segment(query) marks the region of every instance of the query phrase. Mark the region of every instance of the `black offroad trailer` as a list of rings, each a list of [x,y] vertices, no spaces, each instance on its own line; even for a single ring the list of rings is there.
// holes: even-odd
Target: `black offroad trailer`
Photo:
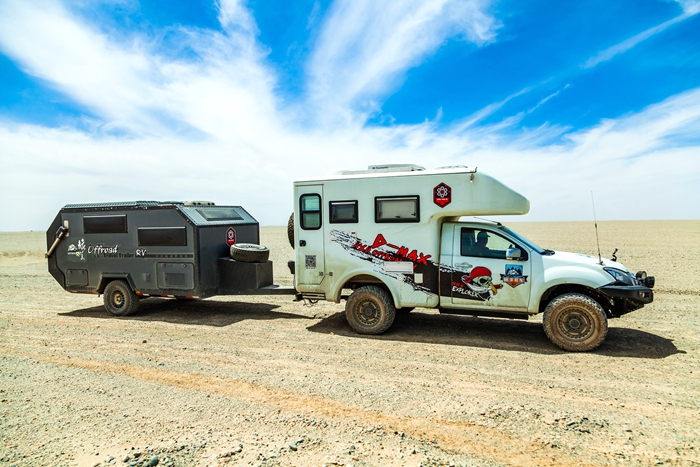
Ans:
[[[126,202],[65,205],[60,211],[47,231],[47,255],[49,272],[67,292],[103,294],[105,307],[112,315],[123,316],[136,312],[141,297],[155,296],[181,298],[203,298],[215,295],[294,293],[293,289],[287,289],[273,285],[273,266],[267,248],[260,246],[259,223],[241,206],[218,206],[208,202],[173,202],[137,201]]]

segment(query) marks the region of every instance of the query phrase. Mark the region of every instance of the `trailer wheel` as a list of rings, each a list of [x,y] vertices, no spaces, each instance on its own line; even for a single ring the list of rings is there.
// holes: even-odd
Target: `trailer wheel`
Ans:
[[[112,280],[105,288],[103,297],[106,310],[113,315],[120,317],[129,315],[137,311],[139,304],[139,298],[131,289],[125,281],[119,280]]]
[[[288,239],[291,247],[295,249],[294,238],[294,213],[292,213],[288,221],[287,230]]]
[[[230,254],[232,259],[243,262],[254,263],[266,263],[269,257],[269,248],[260,245],[243,243],[230,245]]]
[[[392,324],[395,318],[396,310],[392,299],[389,293],[385,290],[377,286],[370,285],[361,287],[354,291],[347,300],[346,309],[346,318],[351,327],[360,334],[365,334],[376,335],[384,333]]]
[[[543,321],[544,330],[549,339],[560,348],[570,351],[589,351],[599,346],[606,337],[608,328],[607,318],[600,304],[590,297],[579,294],[564,294],[552,300],[547,306],[544,312]]]

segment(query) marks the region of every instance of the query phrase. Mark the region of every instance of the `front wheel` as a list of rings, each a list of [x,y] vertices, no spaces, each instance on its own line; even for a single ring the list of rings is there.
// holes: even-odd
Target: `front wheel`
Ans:
[[[600,304],[590,297],[579,294],[564,294],[552,300],[545,309],[543,319],[544,330],[549,339],[560,348],[570,351],[589,351],[599,346],[606,337],[608,328],[607,318],[603,309]]]
[[[378,335],[384,333],[392,324],[395,318],[396,310],[392,299],[389,293],[381,287],[369,285],[361,287],[354,291],[347,300],[346,309],[346,318],[351,327],[360,334]]]
[[[112,280],[106,287],[104,291],[104,306],[108,312],[115,316],[121,317],[129,315],[137,311],[139,304],[139,298],[131,289],[125,281],[119,280]]]

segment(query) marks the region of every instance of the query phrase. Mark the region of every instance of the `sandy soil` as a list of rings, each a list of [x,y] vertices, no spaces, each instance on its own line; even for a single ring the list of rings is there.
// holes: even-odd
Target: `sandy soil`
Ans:
[[[46,272],[44,233],[0,233],[0,466],[39,466],[157,465],[432,466],[517,466],[700,465],[700,261],[700,221],[656,222],[599,222],[601,250],[606,258],[618,247],[618,260],[632,269],[645,269],[657,278],[656,301],[649,306],[613,321],[606,341],[594,353],[576,354],[559,351],[547,340],[538,317],[527,322],[439,315],[428,309],[401,316],[384,336],[371,337],[355,335],[344,320],[342,305],[322,303],[309,307],[285,297],[223,297],[187,302],[164,299],[146,299],[137,314],[117,320],[104,311],[100,297],[68,294]],[[513,228],[546,248],[597,254],[594,229],[590,223],[512,223]],[[283,228],[263,228],[263,243],[270,247],[280,283],[292,281],[285,264],[292,256]]]

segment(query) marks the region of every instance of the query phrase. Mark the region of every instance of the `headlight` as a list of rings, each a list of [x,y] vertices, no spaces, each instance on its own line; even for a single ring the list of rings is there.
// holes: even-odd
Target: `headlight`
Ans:
[[[637,285],[634,277],[629,273],[625,271],[619,269],[611,268],[603,268],[608,273],[617,281],[625,284],[630,286]]]

